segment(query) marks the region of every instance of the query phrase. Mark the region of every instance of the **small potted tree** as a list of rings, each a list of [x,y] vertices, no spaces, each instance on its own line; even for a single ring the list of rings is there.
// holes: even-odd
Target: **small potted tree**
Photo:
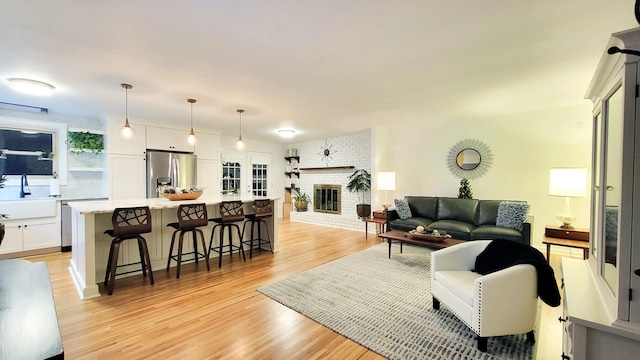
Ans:
[[[371,188],[371,175],[364,169],[359,169],[349,176],[349,181],[346,188],[349,192],[358,194],[360,197],[360,203],[356,207],[357,213],[360,218],[366,218],[370,216],[371,210],[371,204],[365,204],[365,195]]]
[[[303,211],[307,211],[307,206],[309,201],[310,202],[311,201],[310,196],[305,193],[301,192],[299,188],[292,188],[293,192],[293,196],[292,197],[296,211],[302,212]]]

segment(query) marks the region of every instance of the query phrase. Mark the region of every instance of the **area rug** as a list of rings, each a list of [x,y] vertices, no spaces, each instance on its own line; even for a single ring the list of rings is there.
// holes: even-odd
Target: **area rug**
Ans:
[[[382,244],[363,251],[344,257],[258,289],[261,293],[367,348],[389,359],[532,359],[533,346],[525,341],[525,335],[515,335],[489,338],[487,354],[476,350],[476,335],[460,321],[443,305],[439,311],[433,310],[430,292],[430,250],[424,247],[405,245],[403,253],[393,252],[391,260],[387,257],[388,245]]]

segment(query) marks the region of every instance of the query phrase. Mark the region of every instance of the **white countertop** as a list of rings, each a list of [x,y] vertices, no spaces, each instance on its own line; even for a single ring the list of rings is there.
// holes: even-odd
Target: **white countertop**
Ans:
[[[260,200],[264,199],[275,200],[279,197],[265,197],[243,196],[238,195],[230,196],[226,195],[224,196],[202,197],[195,200],[176,201],[172,201],[165,198],[154,198],[132,199],[121,200],[81,201],[75,202],[69,201],[68,205],[73,209],[83,214],[108,213],[113,212],[114,208],[125,207],[147,206],[151,209],[176,208],[182,204],[187,204],[204,203],[208,205],[213,205],[218,204],[223,201],[235,201],[239,200],[245,202],[251,202],[255,200]]]

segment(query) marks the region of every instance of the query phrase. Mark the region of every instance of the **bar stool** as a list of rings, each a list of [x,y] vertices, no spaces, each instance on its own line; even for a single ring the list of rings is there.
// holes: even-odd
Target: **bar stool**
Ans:
[[[242,243],[250,245],[250,259],[252,259],[252,253],[254,246],[254,241],[256,241],[259,249],[264,244],[269,244],[270,251],[273,255],[273,250],[268,225],[264,219],[269,218],[273,216],[272,200],[255,200],[252,204],[253,214],[246,214],[246,220],[243,226],[242,237]],[[244,240],[244,236],[247,224],[250,224],[251,234],[250,239]],[[261,233],[261,224],[263,224],[267,233],[267,239],[263,239]],[[257,233],[258,237],[254,239],[254,230],[257,225]]]
[[[202,231],[197,227],[208,226],[208,220],[206,204],[201,203],[199,204],[188,204],[180,205],[177,212],[178,222],[170,223],[166,225],[175,229],[172,236],[166,270],[169,271],[170,265],[172,259],[177,262],[177,267],[176,280],[180,277],[181,264],[183,255],[189,255],[193,254],[193,258],[187,259],[186,261],[194,260],[197,265],[200,258],[204,258],[207,266],[207,271],[210,271],[209,256],[206,247],[204,235]],[[186,232],[192,233],[193,245],[193,252],[183,254],[183,239]],[[177,255],[173,255],[173,250],[177,233],[180,233]],[[203,253],[198,252],[197,245],[197,239],[196,234],[200,235],[202,245],[203,249]]]
[[[229,253],[231,258],[233,254],[233,250],[237,249],[242,255],[244,261],[246,261],[246,257],[244,251],[241,232],[237,222],[244,220],[243,201],[224,201],[219,204],[220,217],[208,220],[216,223],[212,230],[209,247],[209,253],[212,251],[218,253],[219,261],[219,269],[221,266],[223,253]],[[215,249],[212,242],[213,242],[215,231],[220,226],[220,237],[219,248]],[[223,251],[224,239],[224,231],[227,227],[229,237],[228,250]],[[239,239],[239,246],[233,245],[232,234],[232,228],[236,228]]]
[[[152,231],[150,210],[148,206],[142,207],[117,208],[113,210],[112,221],[113,228],[103,232],[114,238],[113,239],[110,246],[104,284],[109,295],[112,295],[116,276],[139,271],[137,270],[117,274],[117,268],[130,265],[141,264],[141,270],[146,278],[148,268],[150,281],[150,285],[154,285],[154,279],[147,244],[145,238],[140,235]],[[118,265],[118,258],[120,245],[123,241],[137,239],[140,258],[140,262]]]

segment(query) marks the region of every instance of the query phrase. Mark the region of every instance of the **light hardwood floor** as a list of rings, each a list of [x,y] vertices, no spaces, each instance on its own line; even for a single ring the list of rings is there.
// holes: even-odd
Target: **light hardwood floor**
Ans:
[[[273,255],[264,251],[243,263],[237,255],[232,261],[226,254],[221,270],[213,260],[211,271],[207,272],[204,263],[183,265],[180,279],[175,280],[175,267],[168,273],[163,269],[154,269],[155,285],[151,287],[142,275],[117,279],[113,295],[80,301],[67,270],[71,253],[58,253],[25,258],[32,261],[46,261],[49,269],[66,359],[304,359],[330,358],[335,359],[383,359],[379,355],[359,345],[270,299],[255,290],[260,287],[341,257],[381,244],[373,234],[365,241],[364,232],[349,231],[284,221],[279,224],[280,251]],[[561,313],[560,309],[541,305],[541,330],[537,331],[536,359],[554,359],[560,357],[561,332],[557,320]]]

